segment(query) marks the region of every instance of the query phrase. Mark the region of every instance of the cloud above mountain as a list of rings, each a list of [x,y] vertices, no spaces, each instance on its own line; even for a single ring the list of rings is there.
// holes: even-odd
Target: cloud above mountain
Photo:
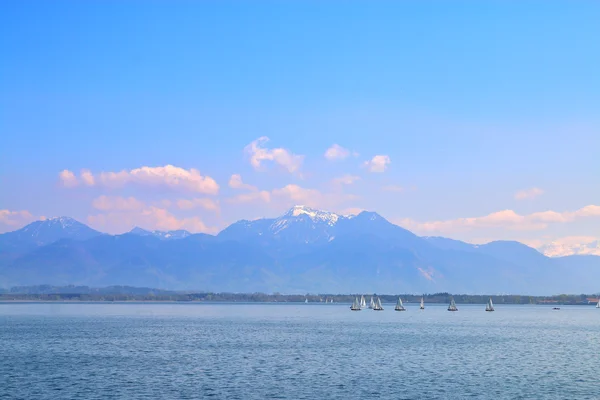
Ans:
[[[270,140],[267,136],[263,136],[253,141],[244,148],[244,151],[250,160],[250,163],[255,170],[261,170],[264,161],[271,161],[277,164],[290,173],[294,173],[298,171],[304,160],[304,155],[296,155],[284,148],[274,148],[270,149],[264,146]]]
[[[230,178],[228,183],[229,185],[232,189],[240,189],[252,191],[258,191],[258,187],[248,184],[244,183],[240,174],[233,174]]]
[[[471,217],[425,222],[418,222],[411,219],[402,219],[395,222],[406,228],[422,234],[429,234],[434,233],[449,234],[486,228],[499,228],[511,230],[542,230],[548,227],[549,224],[573,222],[578,219],[593,217],[600,217],[600,206],[594,205],[588,205],[577,210],[561,212],[551,211],[536,212],[531,214],[521,215],[510,209],[495,212],[479,217]]]
[[[102,213],[88,215],[87,222],[96,229],[112,233],[120,233],[128,231],[135,226],[150,230],[174,230],[183,229],[193,232],[213,233],[217,231],[217,227],[208,226],[199,215],[176,216],[173,212],[179,210],[189,211],[190,210],[201,209],[218,214],[220,210],[218,201],[207,198],[181,199],[176,201],[162,200],[150,204],[133,197],[108,196],[102,195],[92,200],[92,207]]]
[[[130,170],[123,170],[116,172],[101,172],[95,175],[87,170],[82,170],[78,178],[72,171],[64,170],[59,174],[59,178],[63,186],[68,187],[73,187],[83,184],[90,186],[101,186],[111,188],[120,188],[132,184],[143,187],[158,187],[181,191],[201,193],[215,195],[219,193],[219,186],[214,179],[208,176],[204,176],[197,170],[193,168],[189,169],[169,165],[154,167],[145,166]]]
[[[0,233],[11,231],[35,220],[36,219],[29,211],[25,210],[14,211],[6,209],[0,209]]]

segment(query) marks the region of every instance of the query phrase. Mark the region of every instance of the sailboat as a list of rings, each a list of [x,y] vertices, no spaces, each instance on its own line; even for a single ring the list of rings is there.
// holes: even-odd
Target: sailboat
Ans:
[[[398,301],[395,307],[395,311],[406,311],[405,307],[404,307],[401,299],[399,296]]]
[[[360,304],[360,308],[362,309],[366,308],[366,302],[363,294],[361,297]]]
[[[309,302],[308,299],[305,299],[305,303],[308,303]]]
[[[371,297],[369,307],[369,309],[374,309],[375,305],[375,303],[372,295]]]
[[[447,310],[450,311],[458,311],[458,307],[457,309],[454,299],[455,298],[452,298],[448,308]]]
[[[355,299],[350,308],[353,311],[361,311],[360,304],[358,297],[355,297]]]
[[[378,311],[382,311],[385,309],[382,306],[380,298],[378,297],[373,308],[373,310]]]
[[[420,303],[420,310],[424,310],[425,308],[424,303],[424,299],[422,296]]]
[[[491,297],[490,296],[488,303],[486,305],[485,311],[491,312],[494,311],[494,308]]]
[[[596,308],[600,308],[600,299],[599,297],[597,303]]]

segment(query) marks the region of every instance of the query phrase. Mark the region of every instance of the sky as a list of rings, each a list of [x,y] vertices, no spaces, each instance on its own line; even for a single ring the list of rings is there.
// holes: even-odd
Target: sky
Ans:
[[[588,243],[600,237],[600,3],[596,1],[328,1],[36,1],[32,0],[0,4],[0,233],[15,230],[34,220],[68,215],[104,232],[121,233],[135,227],[215,233],[237,220],[279,216],[295,203],[346,214],[370,210],[420,235],[450,237],[474,243],[513,239],[535,246],[551,243]]]

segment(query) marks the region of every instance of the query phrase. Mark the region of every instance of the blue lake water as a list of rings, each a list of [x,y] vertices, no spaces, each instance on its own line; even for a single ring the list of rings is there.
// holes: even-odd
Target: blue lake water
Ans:
[[[348,305],[300,304],[276,304],[34,303],[0,303],[0,399],[192,399],[203,398],[228,399],[600,399],[600,311],[592,307],[562,307],[559,312],[545,306],[497,306],[495,313],[486,313],[483,306],[460,305],[457,313],[447,312],[444,305],[431,305],[421,312],[416,305],[408,305],[406,312],[394,312],[392,304],[382,312],[367,310],[351,312]]]

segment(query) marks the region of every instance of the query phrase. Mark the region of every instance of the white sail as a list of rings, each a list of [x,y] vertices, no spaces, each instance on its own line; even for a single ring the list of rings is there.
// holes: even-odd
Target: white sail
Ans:
[[[491,298],[490,296],[488,303],[486,305],[486,311],[494,311],[493,303]]]
[[[371,296],[369,307],[371,309],[373,309],[375,307],[375,303],[373,297]]]
[[[360,305],[361,308],[366,308],[366,302],[364,296],[365,295],[361,296]]]
[[[405,309],[402,302],[401,298],[399,296],[398,301],[395,307],[396,312],[397,311],[405,311]]]
[[[384,310],[382,306],[380,298],[378,297],[375,303],[375,305],[373,309],[379,311]]]
[[[355,299],[353,303],[352,302],[351,310],[356,311],[357,311],[361,310],[360,305],[360,303],[358,297],[355,297]]]
[[[600,308],[600,297],[599,299],[598,297],[597,302],[596,308]]]
[[[425,308],[424,305],[424,299],[422,296],[420,304],[420,309],[424,309]]]

